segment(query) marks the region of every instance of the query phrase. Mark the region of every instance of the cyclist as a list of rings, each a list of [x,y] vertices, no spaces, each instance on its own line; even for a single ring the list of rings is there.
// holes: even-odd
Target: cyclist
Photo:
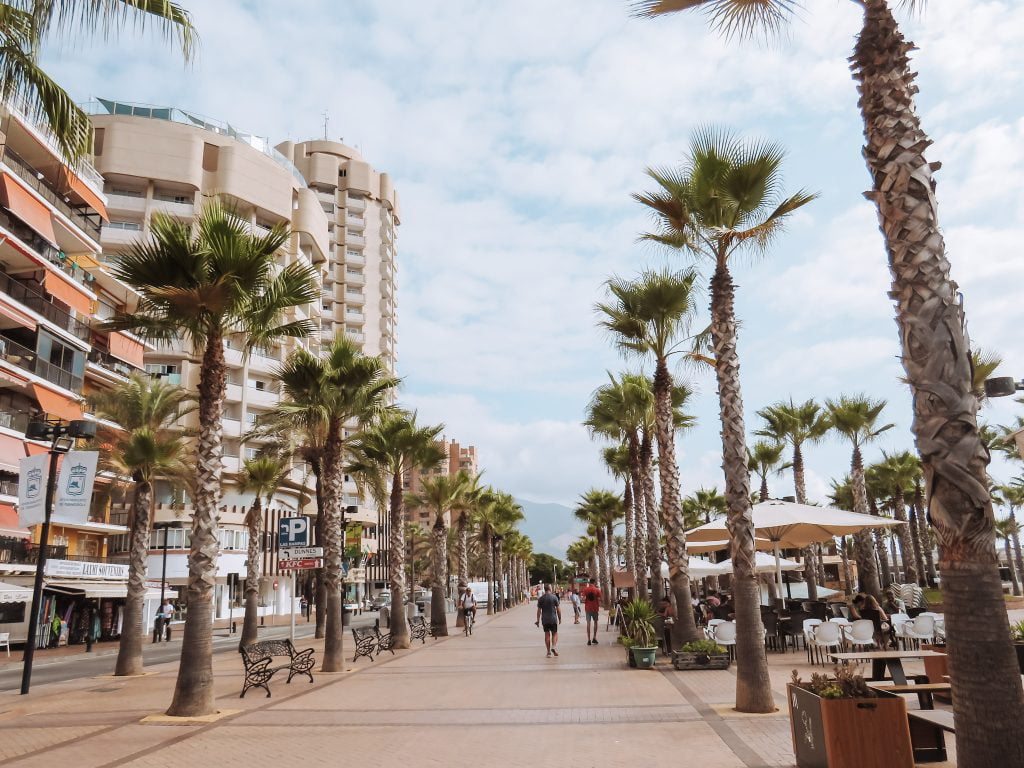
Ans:
[[[462,610],[467,634],[471,633],[471,629],[472,623],[475,623],[476,609],[477,611],[476,601],[471,589],[467,586],[460,600],[460,606]]]

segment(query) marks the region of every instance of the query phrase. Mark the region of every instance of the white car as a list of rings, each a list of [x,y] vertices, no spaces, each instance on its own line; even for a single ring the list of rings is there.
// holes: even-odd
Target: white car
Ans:
[[[346,601],[344,604],[344,610],[354,612],[358,611],[360,607],[359,603],[354,601]]]

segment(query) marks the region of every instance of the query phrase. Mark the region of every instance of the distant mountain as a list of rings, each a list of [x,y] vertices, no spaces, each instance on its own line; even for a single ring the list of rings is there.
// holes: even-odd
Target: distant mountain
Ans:
[[[519,529],[532,540],[535,552],[546,553],[563,560],[567,546],[575,539],[585,534],[585,526],[573,516],[572,510],[568,507],[560,504],[529,501],[524,499],[517,499],[524,512],[524,519],[519,525]]]

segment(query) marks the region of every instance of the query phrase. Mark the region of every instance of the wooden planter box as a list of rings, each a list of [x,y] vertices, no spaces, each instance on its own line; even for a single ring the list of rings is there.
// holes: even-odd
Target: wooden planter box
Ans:
[[[823,699],[810,692],[789,684],[787,688],[794,751],[798,768],[913,768],[914,761],[905,701],[897,695],[882,695],[876,698],[852,699]]]
[[[728,653],[722,654],[712,654],[680,651],[672,653],[672,664],[678,670],[703,670],[712,669],[723,670],[729,668],[731,661]]]

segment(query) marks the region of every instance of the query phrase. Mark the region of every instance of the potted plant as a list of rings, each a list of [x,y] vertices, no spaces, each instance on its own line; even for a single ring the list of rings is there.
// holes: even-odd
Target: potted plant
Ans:
[[[1020,671],[1024,675],[1024,619],[1011,625],[1011,634],[1013,639]]]
[[[682,646],[679,651],[673,654],[673,666],[679,670],[714,669],[728,669],[731,662],[727,649],[710,640],[700,640],[688,643]]]
[[[625,647],[628,666],[635,669],[637,665],[631,651],[633,645],[633,640],[623,634],[618,638],[618,642]]]
[[[634,599],[624,607],[623,614],[627,637],[631,641],[630,652],[638,669],[650,669],[654,667],[657,648],[655,637],[654,619],[657,615],[650,603],[646,600]]]
[[[802,681],[794,670],[787,690],[794,752],[798,768],[862,768],[866,766],[886,766],[890,768],[914,768],[914,759],[905,701],[900,696],[871,689],[853,667],[836,667],[833,677],[815,673],[809,682]]]

